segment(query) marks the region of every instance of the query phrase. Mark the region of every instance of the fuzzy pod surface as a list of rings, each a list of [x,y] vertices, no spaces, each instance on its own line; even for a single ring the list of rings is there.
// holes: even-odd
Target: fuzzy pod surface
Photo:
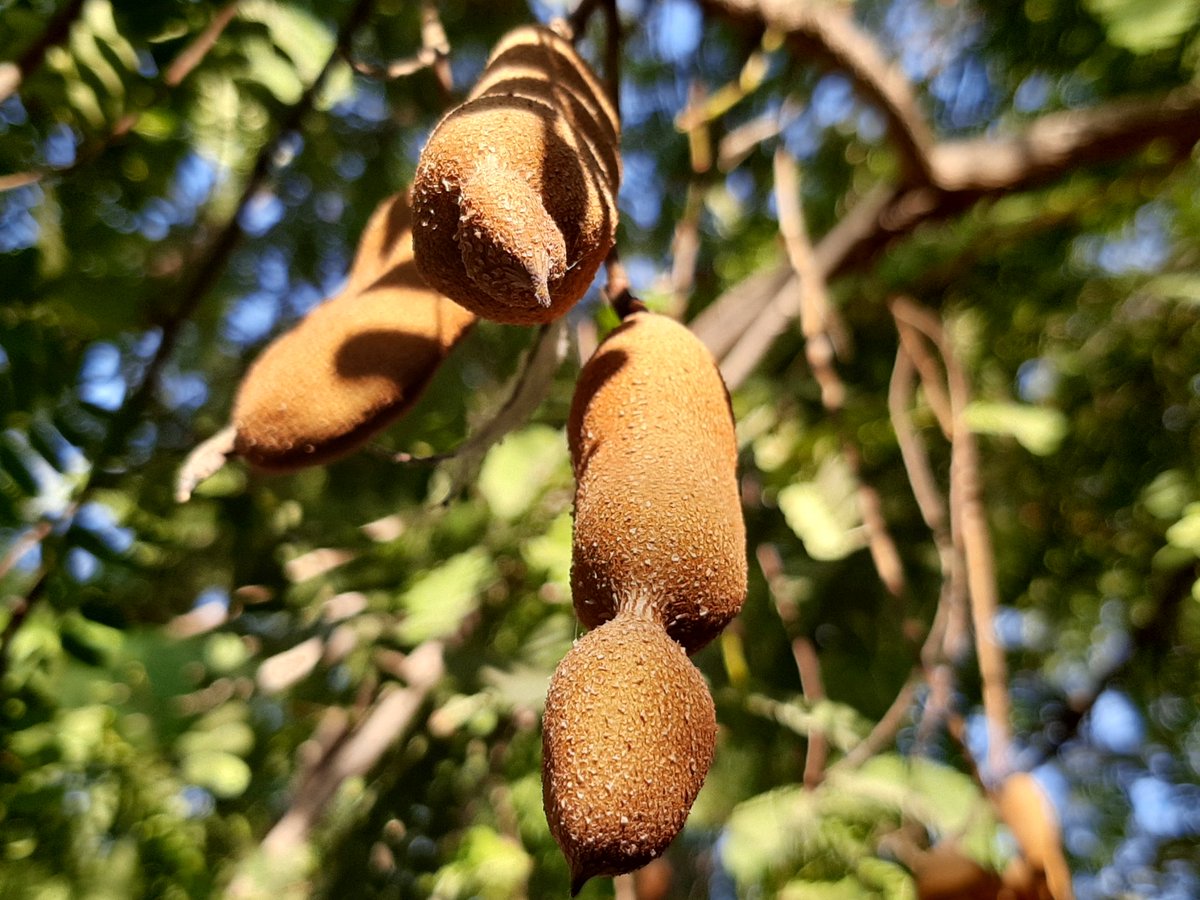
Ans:
[[[441,119],[422,151],[413,187],[415,252],[420,271],[429,284],[483,317],[512,324],[546,323],[562,315],[583,295],[615,241],[617,219],[616,196],[621,174],[618,116],[598,80],[566,39],[541,26],[524,26],[511,31],[494,48],[485,70],[468,99]]]
[[[408,208],[399,194],[380,205],[365,229],[344,291],[313,309],[298,325],[272,342],[253,364],[239,386],[232,417],[235,430],[234,451],[260,470],[284,471],[327,462],[352,451],[414,404],[447,354],[477,320],[474,315],[428,287],[418,274],[412,252]]]
[[[702,676],[679,645],[654,620],[627,611],[580,638],[557,667],[548,692],[543,723],[543,800],[550,829],[570,865],[573,895],[591,876],[625,874],[660,856],[682,828],[709,769],[715,752],[716,724],[714,704]]]
[[[625,608],[649,610],[690,654],[712,640],[739,611],[747,591],[746,537],[736,472],[737,446],[728,394],[712,355],[685,326],[655,312],[635,313],[605,339],[579,376],[568,421],[568,438],[576,479],[571,585],[576,614],[585,626],[593,629]]]

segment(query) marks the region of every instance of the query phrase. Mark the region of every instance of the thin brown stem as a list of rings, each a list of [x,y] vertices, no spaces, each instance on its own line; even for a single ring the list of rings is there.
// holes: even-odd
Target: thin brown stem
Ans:
[[[923,680],[920,670],[914,670],[895,697],[884,715],[876,724],[866,738],[857,744],[830,769],[856,768],[880,752],[893,741],[903,724],[915,697],[916,692]]]
[[[868,538],[868,547],[881,581],[893,596],[900,597],[906,592],[906,582],[899,554],[882,512],[882,500],[877,490],[864,479],[861,454],[840,416],[847,392],[834,363],[834,345],[828,325],[832,316],[825,280],[808,235],[800,200],[800,180],[798,168],[783,147],[779,147],[774,156],[775,191],[781,233],[799,292],[798,306],[801,329],[804,337],[806,359],[821,392],[822,404],[837,426],[841,439],[843,456],[856,478],[860,511]]]
[[[932,342],[939,351],[947,376],[952,416],[950,491],[951,532],[965,559],[967,592],[970,600],[978,662],[983,688],[983,703],[989,729],[989,765],[997,775],[1007,771],[1010,740],[1010,700],[1007,688],[1007,662],[995,634],[995,618],[999,603],[994,556],[983,500],[978,449],[965,415],[970,396],[969,382],[937,317],[908,298],[897,298],[892,301],[893,314],[898,321],[917,330]]]
[[[819,660],[813,643],[807,637],[798,637],[792,643],[792,649],[801,681],[803,695],[810,708],[826,698]],[[803,778],[804,786],[810,790],[817,787],[824,778],[825,764],[828,757],[828,742],[824,732],[814,729],[809,734]]]

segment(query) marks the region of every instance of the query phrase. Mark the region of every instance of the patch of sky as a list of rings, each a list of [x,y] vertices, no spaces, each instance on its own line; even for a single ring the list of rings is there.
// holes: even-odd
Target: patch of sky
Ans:
[[[701,12],[693,0],[662,0],[651,12],[646,29],[652,37],[655,55],[664,61],[677,64],[693,58],[700,44],[703,21]]]
[[[187,153],[177,166],[169,193],[171,200],[177,211],[176,222],[183,224],[192,224],[201,205],[207,201],[217,183],[217,169],[213,162],[198,153]]]
[[[53,126],[49,131],[43,143],[42,150],[43,159],[46,165],[52,168],[65,168],[73,164],[76,159],[76,149],[78,145],[78,138],[73,129],[68,125],[60,123]]]
[[[159,241],[166,237],[176,219],[176,210],[164,199],[156,197],[149,199],[137,216],[138,229],[144,237],[152,241]]]
[[[329,224],[339,222],[345,210],[345,198],[338,192],[330,190],[317,193],[313,200],[314,212],[320,221]]]
[[[162,339],[162,332],[160,328],[153,328],[139,333],[133,337],[130,347],[132,353],[136,358],[147,361],[157,353],[161,345]]]
[[[1049,77],[1042,73],[1035,72],[1026,77],[1017,88],[1014,97],[1014,106],[1020,113],[1034,113],[1044,109],[1049,100],[1053,83]]]
[[[215,809],[215,797],[208,789],[195,785],[188,785],[179,792],[179,799],[183,809],[184,817],[190,819],[200,819],[207,818]]]
[[[278,181],[278,191],[287,206],[295,207],[306,201],[311,196],[313,187],[311,178],[303,172],[290,171]]]
[[[886,135],[887,124],[885,118],[875,109],[868,107],[860,107],[855,118],[856,129],[860,139],[867,144],[879,144]]]
[[[67,553],[65,564],[69,576],[77,583],[85,583],[93,580],[99,571],[100,562],[93,554],[83,548],[73,547]]]
[[[991,116],[997,101],[986,66],[979,57],[964,55],[953,60],[935,75],[930,84],[930,91],[942,104],[939,118],[949,129],[958,130],[976,128],[984,124]]]
[[[107,342],[95,342],[85,351],[80,369],[78,389],[81,400],[92,405],[108,411],[115,411],[123,402],[128,385],[121,370],[121,353],[114,344]]]
[[[28,115],[19,95],[14,93],[0,103],[0,134],[10,126],[21,126],[28,123]]]
[[[39,234],[39,227],[31,212],[42,200],[44,196],[41,188],[35,184],[0,193],[0,252],[13,252],[29,248],[36,244]]]
[[[1033,649],[1043,644],[1047,635],[1047,626],[1040,612],[1031,610],[1019,610],[1012,607],[1005,606],[998,609],[994,626],[997,639],[1006,649]]]
[[[286,296],[286,307],[289,314],[298,317],[307,313],[322,301],[325,296],[332,296],[338,288],[332,289],[324,294],[307,281],[301,281],[292,286]],[[337,282],[339,286],[344,279],[343,275]]]
[[[823,131],[816,122],[811,105],[784,128],[782,134],[783,143],[789,153],[800,160],[811,160],[820,149],[823,137]]]
[[[234,301],[226,315],[221,330],[224,337],[242,346],[258,343],[268,336],[274,327],[279,315],[279,299],[277,294],[260,290],[241,297]]]
[[[250,236],[259,237],[270,231],[282,218],[285,211],[284,204],[272,191],[260,190],[253,195],[238,214],[239,226]]]
[[[414,128],[405,130],[399,139],[402,146],[404,159],[413,165],[417,163],[421,152],[426,144],[431,133],[432,128]]]
[[[137,70],[138,74],[145,78],[152,78],[158,75],[159,69],[155,60],[150,52],[144,49],[137,49]]]
[[[649,154],[638,152],[630,152],[624,156],[624,176],[619,195],[619,205],[621,210],[629,215],[635,224],[644,229],[653,228],[658,222],[661,215],[663,198],[662,188],[654,157]]]
[[[367,78],[356,78],[353,91],[336,102],[332,110],[333,114],[357,130],[373,129],[379,124],[387,120],[391,114],[384,84],[378,80]]]
[[[754,198],[756,185],[754,177],[747,169],[739,168],[729,172],[725,179],[725,188],[740,206],[747,207]]]
[[[345,151],[338,154],[333,165],[336,173],[343,181],[355,181],[363,175],[366,167],[366,161],[362,155],[354,151]]]
[[[1109,752],[1119,754],[1133,754],[1139,750],[1145,737],[1145,727],[1143,719],[1126,694],[1114,689],[1107,689],[1101,693],[1093,705],[1087,721],[1087,735],[1093,744]]]
[[[134,534],[132,530],[118,524],[113,511],[105,504],[93,501],[83,504],[76,513],[73,524],[86,530],[95,536],[109,549],[115,553],[124,554],[132,548],[134,541]]]
[[[281,248],[273,246],[267,248],[259,255],[256,270],[257,280],[260,288],[265,291],[278,293],[284,291],[289,283],[289,261],[287,255]]]
[[[887,7],[882,35],[892,51],[898,54],[901,66],[905,74],[914,81],[923,82],[945,64],[949,47],[944,37],[939,34],[939,20],[928,0],[896,0]]]
[[[1200,799],[1200,788],[1193,785],[1178,785],[1153,776],[1145,776],[1132,783],[1130,790],[1134,821],[1143,832],[1156,838],[1175,839],[1192,834],[1200,833],[1200,817],[1195,806]]]
[[[193,605],[193,609],[199,608],[211,604],[216,604],[224,609],[228,609],[230,601],[229,593],[225,588],[218,586],[209,586],[200,591],[196,596]]]
[[[1169,209],[1162,203],[1150,203],[1142,206],[1135,214],[1132,221],[1116,234],[1108,236],[1086,235],[1076,239],[1074,251],[1076,258],[1086,266],[1111,276],[1157,272],[1167,261],[1171,248],[1172,215]]]
[[[452,83],[455,90],[464,93],[470,90],[478,79],[485,66],[488,53],[488,49],[480,44],[472,42],[464,42],[455,45],[454,51],[450,56]]]
[[[1024,361],[1018,368],[1015,379],[1016,392],[1022,401],[1029,403],[1041,403],[1051,399],[1056,394],[1061,380],[1059,370],[1053,361],[1044,356]]]
[[[203,405],[209,394],[207,382],[201,374],[196,372],[165,372],[160,381],[160,390],[167,408],[179,411],[194,411]]]
[[[659,267],[649,258],[643,255],[634,255],[622,260],[632,289],[635,294],[643,294],[649,291],[655,283],[659,275]]]
[[[622,128],[628,130],[645,124],[659,112],[658,93],[653,86],[642,86],[634,85],[626,78],[620,86],[620,93]]]
[[[820,78],[813,90],[810,106],[813,112],[813,119],[818,128],[827,128],[840,124],[848,119],[852,112],[854,104],[854,99],[851,82],[845,75],[833,74]]]

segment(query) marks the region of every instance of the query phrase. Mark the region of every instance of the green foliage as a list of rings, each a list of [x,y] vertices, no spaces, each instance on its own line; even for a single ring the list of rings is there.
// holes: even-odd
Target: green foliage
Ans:
[[[0,194],[0,539],[16,552],[0,570],[0,897],[540,897],[565,895],[569,877],[541,810],[539,719],[549,676],[580,632],[570,605],[572,475],[563,430],[580,361],[572,352],[531,421],[489,450],[465,494],[448,497],[452,469],[393,460],[450,451],[505,402],[529,333],[481,323],[448,360],[412,411],[360,453],[324,468],[268,478],[233,461],[178,505],[172,480],[190,448],[225,424],[239,379],[265,343],[339,286],[363,225],[379,200],[409,184],[420,147],[445,105],[433,71],[382,81],[355,73],[344,57],[375,63],[414,56],[421,44],[420,5],[380,0],[341,51],[336,44],[351,1],[247,0],[178,85],[164,77],[224,6],[216,2],[85,0],[76,20],[0,108],[0,181],[24,172],[37,179]],[[907,294],[937,313],[972,389],[964,422],[978,438],[981,495],[993,544],[1019,767],[1037,769],[1053,787],[1079,895],[1195,893],[1193,804],[1200,714],[1200,382],[1200,171],[1161,143],[1005,195],[966,199],[954,215],[899,234],[882,254],[852,259],[830,286],[844,406],[831,416],[807,365],[803,335],[786,326],[734,395],[752,578],[739,622],[695,658],[715,694],[721,730],[716,761],[686,829],[665,858],[674,896],[915,897],[905,847],[954,840],[972,859],[999,871],[1015,852],[967,758],[980,762],[981,685],[968,634],[901,710],[892,745],[861,762],[852,757],[909,681],[942,602],[945,568],[915,496],[887,399],[898,342],[888,300]],[[782,264],[771,160],[780,145],[801,161],[807,225],[818,240],[903,167],[880,113],[802,53],[676,0],[635,5],[622,48],[625,179],[619,247],[636,292],[656,308],[693,319],[735,284]],[[1004,134],[1042,113],[1193,84],[1200,64],[1200,5],[1192,0],[860,1],[853,15],[907,73],[939,136]],[[675,127],[693,79],[714,93],[737,82],[750,52],[764,64],[707,132],[716,147],[740,127],[786,122],[743,152],[732,170],[692,171],[688,137]],[[450,42],[455,91],[465,91],[498,36],[532,14],[525,4],[437,3]],[[20,59],[63,3],[0,1],[0,61]],[[879,583],[859,495],[875,487],[907,582],[899,601]],[[413,690],[411,706],[361,769],[339,757],[382,698]],[[944,493],[952,460],[933,394],[920,388],[908,406],[935,482]],[[697,209],[698,270],[680,295],[672,279],[676,224]],[[281,837],[271,829],[317,794],[303,791],[338,763],[347,766],[305,830]],[[617,315],[591,297],[568,322],[580,346],[616,327]],[[801,682],[794,647],[801,638],[817,652],[824,698]],[[830,751],[820,785],[803,788],[806,760],[818,742]],[[434,647],[445,670],[422,690],[413,661]],[[329,62],[327,74],[293,133],[278,134]],[[582,49],[600,61],[605,37],[597,12]],[[941,714],[961,716],[966,743],[950,739]],[[598,880],[582,896],[612,897],[611,882]],[[222,233],[234,242],[204,263]]]

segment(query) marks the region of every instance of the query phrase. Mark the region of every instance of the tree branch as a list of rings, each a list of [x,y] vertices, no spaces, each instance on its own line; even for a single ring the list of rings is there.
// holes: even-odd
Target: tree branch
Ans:
[[[864,97],[882,111],[888,121],[892,138],[902,156],[907,180],[929,183],[933,170],[929,155],[934,139],[909,82],[900,69],[889,62],[874,39],[856,25],[846,9],[839,4],[793,0],[703,0],[702,5],[723,18],[757,27],[767,27],[784,35],[796,58],[847,73]]]

